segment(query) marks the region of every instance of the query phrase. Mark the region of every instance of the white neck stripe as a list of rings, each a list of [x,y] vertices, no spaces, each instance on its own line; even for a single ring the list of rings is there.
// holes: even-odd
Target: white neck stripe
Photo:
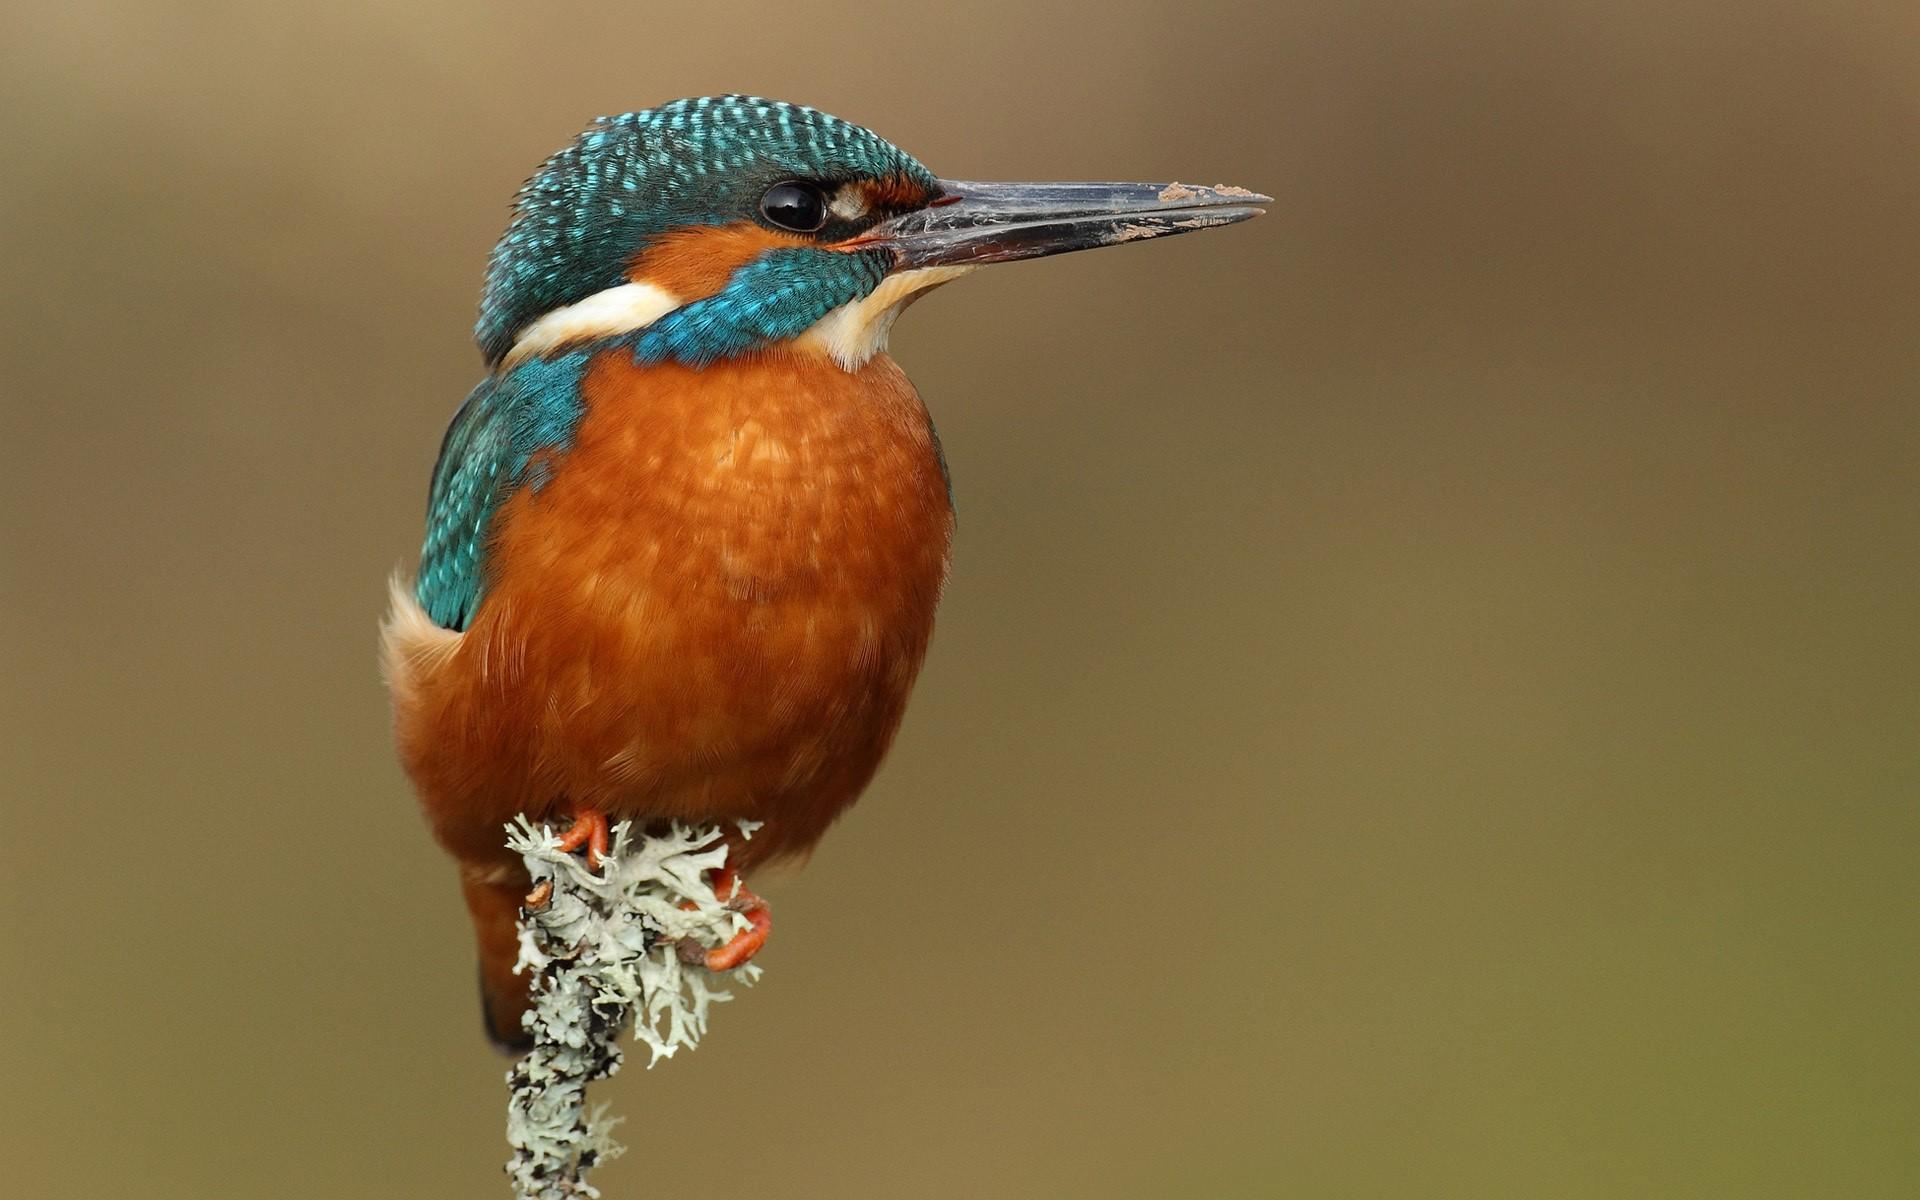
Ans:
[[[573,342],[630,332],[645,327],[683,305],[680,298],[650,282],[630,282],[598,292],[570,305],[548,312],[522,330],[502,362],[501,369],[510,368],[526,358],[544,355]]]

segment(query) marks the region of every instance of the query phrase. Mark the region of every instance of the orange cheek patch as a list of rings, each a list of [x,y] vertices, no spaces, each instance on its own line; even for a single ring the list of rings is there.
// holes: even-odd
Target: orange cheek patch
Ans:
[[[773,249],[813,245],[809,239],[770,230],[747,221],[729,225],[688,227],[659,236],[629,264],[627,279],[652,284],[687,302],[715,295],[725,288],[734,271]]]

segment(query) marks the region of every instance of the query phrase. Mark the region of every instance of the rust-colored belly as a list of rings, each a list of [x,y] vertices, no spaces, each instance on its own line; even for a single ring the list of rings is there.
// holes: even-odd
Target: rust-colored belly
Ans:
[[[514,495],[496,518],[485,599],[457,647],[396,688],[399,746],[438,836],[456,855],[475,866],[503,859],[501,826],[517,811],[540,815],[584,803],[624,818],[760,819],[767,827],[735,852],[742,866],[807,850],[870,779],[895,732],[927,645],[947,563],[953,521],[930,427],[913,387],[884,354],[850,374],[822,360],[784,355],[727,362],[697,371],[675,366],[634,367],[621,353],[596,359],[583,384],[588,413],[543,488]]]

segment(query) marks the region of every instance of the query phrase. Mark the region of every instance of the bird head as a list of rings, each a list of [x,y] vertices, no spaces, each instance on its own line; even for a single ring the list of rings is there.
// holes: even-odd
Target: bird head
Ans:
[[[896,314],[915,297],[978,266],[1181,233],[1250,219],[1269,198],[1236,188],[1114,183],[989,184],[943,180],[897,147],[868,130],[810,108],[748,96],[692,98],[597,121],[545,162],[519,193],[511,222],[490,260],[475,337],[489,364],[497,368],[596,338],[623,338],[641,361],[709,362],[793,343],[855,370],[882,346]]]

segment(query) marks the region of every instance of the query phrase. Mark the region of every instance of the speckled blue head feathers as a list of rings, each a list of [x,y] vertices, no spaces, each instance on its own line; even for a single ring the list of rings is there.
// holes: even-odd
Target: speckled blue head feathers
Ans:
[[[921,163],[869,130],[804,106],[738,94],[678,100],[655,108],[596,120],[567,147],[550,157],[519,192],[510,226],[492,253],[475,338],[489,363],[499,363],[520,331],[540,316],[622,283],[626,266],[659,233],[690,225],[718,225],[758,219],[758,206],[769,187],[791,177],[829,184],[860,179],[904,178],[934,194],[936,179]]]

